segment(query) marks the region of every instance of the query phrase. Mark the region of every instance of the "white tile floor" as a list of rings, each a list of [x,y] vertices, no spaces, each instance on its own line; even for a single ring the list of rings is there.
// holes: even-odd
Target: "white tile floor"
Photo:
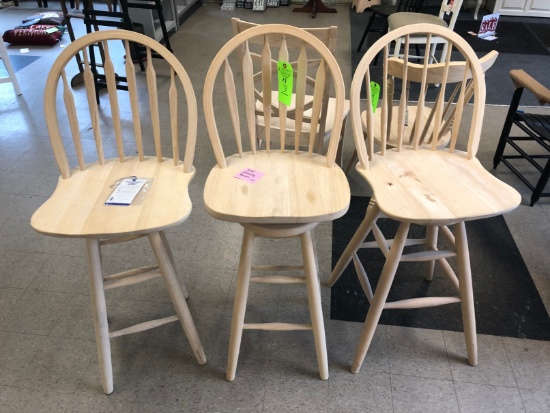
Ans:
[[[52,193],[57,177],[43,118],[43,90],[47,71],[61,47],[31,49],[31,54],[42,57],[17,73],[24,95],[16,97],[10,84],[0,86],[0,412],[232,412],[237,411],[298,412],[550,412],[550,343],[479,335],[480,364],[474,368],[467,365],[463,337],[461,333],[380,326],[361,372],[355,376],[348,372],[361,325],[328,319],[330,290],[322,287],[329,352],[330,381],[319,381],[312,338],[310,332],[244,332],[236,381],[226,383],[224,375],[235,276],[241,232],[240,227],[211,219],[202,206],[202,186],[214,160],[201,114],[196,158],[197,176],[190,190],[195,209],[187,223],[169,232],[169,238],[190,293],[189,303],[208,357],[206,366],[197,365],[178,324],[112,340],[115,392],[106,397],[101,390],[89,304],[84,243],[48,238],[34,233],[28,224],[31,213]],[[261,22],[282,22],[304,27],[334,25],[339,27],[337,56],[348,87],[352,76],[349,60],[349,20],[347,6],[337,6],[339,14],[310,17],[287,8],[269,9],[265,14],[241,10],[221,13],[217,4],[209,3],[195,12],[171,38],[175,53],[190,73],[199,102],[206,70],[216,51],[231,37],[230,16]],[[544,198],[533,208],[527,206],[527,191],[502,167],[496,174],[523,191],[524,204],[505,218],[548,309],[550,302],[550,277],[548,251],[550,244],[550,201]],[[129,324],[135,317],[135,308],[160,314],[170,314],[171,306],[160,281],[107,294],[112,326]],[[304,294],[295,287],[257,287],[251,290],[247,315],[259,319],[307,316]],[[484,140],[479,156],[488,168],[506,111],[500,107],[487,107],[484,128]],[[144,259],[145,244],[136,241],[133,245],[114,247],[104,255],[105,264],[112,267]],[[331,225],[322,225],[317,232],[321,277],[325,280],[330,270]],[[255,260],[293,257],[296,247],[287,243],[261,242]],[[0,30],[32,12],[31,0],[20,7],[0,10]],[[368,191],[354,172],[349,176],[354,194],[363,194]],[[348,127],[345,156],[350,156],[353,145]],[[9,47],[10,53],[18,53],[18,47]],[[77,33],[84,32],[76,21]]]

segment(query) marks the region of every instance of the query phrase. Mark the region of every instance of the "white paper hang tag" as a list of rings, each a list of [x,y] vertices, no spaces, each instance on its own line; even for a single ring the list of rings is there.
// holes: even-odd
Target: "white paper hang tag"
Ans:
[[[106,205],[130,205],[134,199],[143,187],[147,181],[147,179],[130,178],[126,178],[121,180],[105,202]]]

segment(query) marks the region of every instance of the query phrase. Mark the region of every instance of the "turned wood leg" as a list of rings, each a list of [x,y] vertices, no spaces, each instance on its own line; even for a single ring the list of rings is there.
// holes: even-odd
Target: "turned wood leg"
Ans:
[[[183,296],[187,299],[189,295],[184,282],[183,281],[177,270],[177,268],[174,257],[167,239],[166,235],[164,231],[160,231],[159,234],[163,243],[163,245],[167,253],[172,266],[180,282],[179,283],[181,287],[183,294]]]
[[[371,342],[395,275],[405,244],[410,226],[410,223],[402,222],[393,241],[391,248],[383,268],[382,273],[372,300],[370,306],[356,351],[351,370],[353,374],[358,372],[363,362]]]
[[[477,353],[477,347],[476,326],[474,306],[469,250],[467,240],[467,236],[464,221],[455,224],[455,239],[457,254],[457,261],[459,285],[461,301],[462,317],[469,363],[473,366],[476,366],[478,362]]]
[[[426,225],[426,251],[437,251],[438,227],[433,225]],[[424,264],[425,271],[424,276],[426,280],[430,281],[433,279],[433,275],[435,266],[435,259],[430,261],[426,261]]]
[[[157,260],[162,277],[176,311],[181,324],[191,347],[199,364],[204,364],[207,360],[198,334],[178,280],[176,274],[164,245],[160,233],[156,232],[148,235],[149,240]]]
[[[375,200],[372,197],[366,212],[366,215],[356,232],[348,244],[342,255],[335,266],[327,282],[327,287],[332,287],[339,278],[352,259],[353,253],[357,251],[372,228],[372,223],[376,221],[380,215],[380,210],[376,204]]]
[[[327,351],[324,325],[321,301],[320,284],[317,276],[316,265],[316,259],[312,241],[311,230],[300,235],[300,236],[307,290],[308,300],[315,344],[317,360],[321,379],[326,381],[329,377]]]
[[[233,381],[235,377],[242,335],[250,278],[252,259],[253,248],[255,236],[251,230],[245,228],[244,231],[241,252],[238,269],[237,282],[235,295],[231,328],[227,367],[226,372],[226,380]]]
[[[98,358],[103,389],[106,395],[113,393],[113,379],[110,343],[105,296],[103,286],[103,274],[102,270],[100,248],[98,239],[87,239],[86,242],[90,284],[90,288],[94,326],[98,353]]]

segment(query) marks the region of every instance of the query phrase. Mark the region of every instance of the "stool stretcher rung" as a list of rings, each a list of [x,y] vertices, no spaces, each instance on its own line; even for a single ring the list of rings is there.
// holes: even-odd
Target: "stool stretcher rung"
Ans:
[[[250,282],[262,283],[285,284],[304,284],[306,281],[305,277],[300,277],[278,276],[265,276],[261,277],[251,277]]]
[[[386,309],[409,309],[438,306],[448,304],[461,302],[461,299],[458,297],[424,297],[420,298],[415,298],[391,302],[386,302],[383,308]]]
[[[148,330],[168,323],[177,321],[179,320],[178,316],[174,315],[169,317],[164,318],[145,322],[123,329],[113,332],[109,333],[109,337],[112,338],[135,333]]]
[[[273,331],[280,331],[303,330],[312,330],[312,326],[307,324],[280,323],[273,322],[275,323],[258,323],[254,324],[250,323],[244,323],[243,329],[268,330]]]
[[[128,286],[141,283],[161,276],[160,270],[156,270],[144,274],[134,275],[136,276],[128,277],[108,282],[104,284],[104,290],[107,290],[120,287]]]
[[[426,243],[426,239],[408,239],[405,244],[406,248],[408,246],[421,245]],[[379,244],[375,241],[369,241],[361,244],[359,248],[379,248]],[[387,245],[390,249],[393,241],[393,239],[388,239],[390,240],[385,240],[386,245]]]
[[[111,280],[124,278],[131,277],[153,271],[159,269],[158,265],[153,265],[149,266],[146,266],[132,269],[122,272],[106,276],[103,277],[104,281],[109,281]]]
[[[303,270],[304,266],[276,265],[267,265],[263,266],[254,266],[252,267],[252,271],[298,271]]]
[[[457,253],[450,251],[420,251],[422,252],[411,253],[402,255],[400,259],[401,262],[416,262],[429,261],[441,259],[446,258],[455,257]]]

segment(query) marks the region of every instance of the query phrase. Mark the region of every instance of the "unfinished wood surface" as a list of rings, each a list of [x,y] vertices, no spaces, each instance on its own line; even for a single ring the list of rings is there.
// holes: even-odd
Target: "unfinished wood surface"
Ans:
[[[31,225],[37,231],[46,235],[86,239],[93,316],[102,384],[105,394],[113,393],[113,375],[109,339],[146,330],[179,320],[199,364],[204,364],[206,360],[200,340],[185,300],[187,293],[178,280],[175,261],[165,235],[161,230],[172,227],[186,220],[193,208],[187,191],[194,174],[193,160],[197,128],[197,104],[189,77],[177,59],[165,48],[146,36],[133,32],[115,30],[96,32],[83,36],[64,49],[54,63],[49,74],[44,97],[46,121],[54,154],[61,176],[53,194],[32,216]],[[178,315],[145,322],[109,333],[104,290],[126,286],[153,279],[161,276]],[[111,275],[103,275],[100,248],[137,239],[147,234],[158,264],[127,270]],[[120,67],[110,53],[122,41],[129,57],[129,40],[145,46],[148,59],[147,72],[140,75],[139,83],[130,59]],[[149,179],[148,183],[129,206],[105,205],[106,201],[118,182],[133,177]],[[96,99],[96,89],[89,52],[93,44],[100,44],[104,53],[100,64],[105,73],[107,97],[104,93],[99,95],[100,105]],[[65,68],[77,52],[83,54],[85,89],[72,91],[69,87]],[[169,75],[158,81],[151,57],[151,50],[159,53],[170,66]],[[167,146],[171,146],[173,159],[162,157],[162,115],[170,116]],[[184,160],[180,160],[178,131],[181,119],[185,119],[187,126]],[[128,92],[117,90],[115,73],[128,69]],[[95,158],[90,150],[84,152],[81,140],[86,135],[93,136],[96,151]],[[134,140],[139,156],[125,156],[125,147]],[[78,92],[88,102],[88,107],[76,107],[74,96]],[[69,165],[67,153],[73,153],[72,144],[76,153],[77,165]],[[156,147],[151,157],[144,154],[144,142]],[[140,105],[144,100],[149,104],[141,111],[150,113],[151,118],[140,114]],[[105,154],[110,148],[117,156],[113,159],[106,159]],[[168,115],[160,109],[163,101],[169,103]],[[185,102],[186,112],[184,117],[178,106],[178,102]],[[150,131],[152,136],[142,134],[144,130]],[[161,91],[162,83],[170,85]]]
[[[329,286],[334,284],[352,259],[362,286],[370,302],[370,306],[350,371],[357,374],[364,360],[383,309],[428,307],[461,302],[461,306],[469,364],[477,365],[477,349],[473,289],[465,222],[502,214],[516,208],[521,199],[517,191],[490,174],[475,157],[479,145],[485,99],[484,66],[464,39],[448,29],[433,25],[410,25],[391,32],[384,36],[368,50],[359,64],[353,78],[351,92],[351,108],[353,132],[359,160],[356,170],[367,182],[373,192],[365,218],[335,266],[329,280]],[[398,103],[396,147],[374,153],[374,142],[393,121],[391,112],[378,116],[382,121],[376,132],[370,92],[372,61],[381,50],[387,50],[387,45],[401,37],[405,39],[404,59],[384,58],[384,64],[390,67],[384,73],[393,77],[384,82],[384,90],[393,87],[392,81],[399,76],[405,84],[419,81],[417,111],[411,116],[410,106]],[[454,79],[460,86],[456,91],[456,111],[450,124],[451,136],[449,149],[439,148],[434,137],[437,133],[428,133],[434,140],[428,145],[422,145],[421,131],[427,129],[422,123],[434,122],[433,130],[445,127],[445,114],[454,108],[447,109],[439,98],[428,118],[421,116],[426,106],[422,97],[432,73],[428,66],[429,56],[425,54],[424,65],[409,63],[409,40],[419,34],[425,37],[427,54],[431,37],[442,37],[449,44],[449,52],[444,63],[439,64],[437,77],[440,81],[442,97],[449,79]],[[426,261],[420,283],[433,278],[434,266],[438,264],[460,294],[444,297],[418,297],[392,302],[386,302],[398,265],[402,261]],[[359,248],[380,247],[386,259],[376,290],[372,291],[366,272],[357,254]],[[382,215],[400,222],[399,230],[393,240],[386,239],[376,222]],[[426,224],[426,237],[421,239],[408,240],[407,236],[410,224]],[[407,134],[414,138],[405,144],[403,131],[405,122],[413,123],[416,129]],[[404,253],[406,247],[425,243],[425,251]],[[463,108],[473,98],[471,120],[463,116]],[[394,105],[392,99],[381,104],[378,110],[385,111]],[[495,53],[485,56],[484,65],[493,64]],[[363,242],[371,229],[375,237],[375,242]],[[447,259],[454,260],[458,269],[456,275]],[[409,99],[407,88],[402,88],[401,98]],[[439,232],[446,245],[440,249],[438,242]],[[462,54],[458,65],[450,61],[458,54]],[[361,89],[366,89],[366,102],[361,101]],[[448,225],[454,225],[454,236],[449,229]]]
[[[298,223],[319,222],[340,217],[347,211],[350,197],[349,185],[343,171],[337,167],[330,168],[326,166],[327,159],[320,155],[309,155],[303,152],[299,154],[261,151],[254,155],[245,152],[241,158],[237,154],[226,158],[227,168],[214,167],[208,176],[204,191],[204,202],[209,213],[216,218],[232,222],[265,224],[272,223]],[[247,167],[265,174],[254,184],[233,177]]]
[[[245,228],[238,270],[230,337],[226,377],[230,381],[235,380],[243,329],[278,330],[313,330],[317,358],[321,380],[328,379],[328,363],[316,258],[311,233],[319,222],[334,219],[343,215],[349,207],[350,191],[346,177],[335,161],[344,115],[344,84],[338,64],[328,48],[312,34],[294,27],[283,25],[253,25],[230,40],[215,57],[206,76],[203,98],[206,121],[217,162],[207,178],[204,191],[204,201],[207,211],[217,219],[240,223]],[[289,284],[291,288],[299,288],[298,284],[306,284],[311,320],[311,326],[289,322],[244,323],[250,281],[257,283]],[[279,238],[300,237],[304,266],[288,266],[284,263],[252,266],[253,244],[256,237]],[[297,47],[295,91],[288,107],[278,103],[276,90],[271,90],[275,82],[272,55],[284,60],[292,46]],[[332,128],[326,156],[316,153],[312,140],[307,153],[299,150],[307,140],[301,140],[304,130],[314,133],[326,127],[329,122],[323,121],[330,103],[332,111],[329,115]],[[226,157],[219,135],[218,124],[231,125],[237,142],[237,154]],[[223,77],[224,91],[228,94],[229,112],[225,106],[215,111],[215,99],[219,99],[219,94],[215,94],[216,77]],[[251,278],[251,270],[269,271],[304,270],[304,277],[286,277],[277,274]],[[256,148],[256,123],[258,116],[265,116],[266,122],[264,129],[265,149]],[[235,178],[239,173],[247,168],[264,174],[254,182]],[[310,78],[306,72],[309,55],[317,56],[314,78]],[[234,70],[228,65],[235,60],[239,62],[243,79],[233,79]],[[250,151],[242,150],[245,137],[240,125],[247,129],[250,140]],[[254,78],[260,79],[264,89],[254,90]],[[279,133],[270,133],[271,126],[283,121],[284,125],[278,125]],[[310,129],[305,128],[304,115],[308,110]],[[243,96],[244,104],[238,104],[234,95]],[[259,73],[253,67],[254,59],[260,62]],[[313,85],[313,93],[306,94],[307,85]],[[330,101],[328,84],[335,90]],[[259,46],[259,50],[251,51],[251,46]],[[239,83],[243,89],[241,94],[237,89]],[[239,23],[233,19],[234,27]]]

